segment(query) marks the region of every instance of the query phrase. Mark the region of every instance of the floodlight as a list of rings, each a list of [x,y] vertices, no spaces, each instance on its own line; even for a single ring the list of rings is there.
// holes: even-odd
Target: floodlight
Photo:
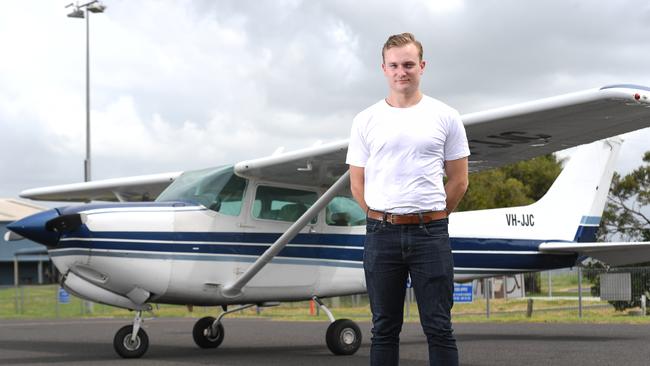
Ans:
[[[87,10],[93,13],[103,13],[106,8],[106,6],[98,2],[96,2],[87,6]]]
[[[85,17],[84,12],[84,11],[78,8],[77,8],[66,16],[73,18],[79,18],[83,19]]]

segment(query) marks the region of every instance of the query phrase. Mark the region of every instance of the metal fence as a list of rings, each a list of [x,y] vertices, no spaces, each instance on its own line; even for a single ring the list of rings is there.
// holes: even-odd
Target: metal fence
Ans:
[[[575,308],[578,312],[578,316],[582,316],[582,309],[592,307],[602,307],[604,302],[618,311],[638,308],[639,313],[646,315],[646,300],[650,295],[650,267],[627,267],[609,268],[596,264],[591,264],[585,267],[575,267],[575,268],[524,274],[522,282],[525,288],[523,290],[527,299],[546,301],[555,300],[577,300],[578,304]],[[513,297],[512,293],[515,286],[510,285],[507,277],[484,280],[482,286],[497,283],[498,289],[489,291],[493,296],[488,296],[483,293],[477,295],[489,298],[498,298],[498,295]],[[485,311],[489,313],[489,308]]]
[[[575,310],[580,317],[584,309],[599,307],[611,307],[620,311],[632,309],[642,314],[646,313],[645,300],[650,294],[650,267],[611,268],[577,267],[570,270],[559,270],[526,274],[511,278],[501,277],[474,281],[472,285],[473,296],[470,304],[457,303],[454,308],[454,317],[483,314],[488,317],[503,313],[524,313],[529,316],[534,312],[569,310]],[[110,306],[90,303],[66,294],[56,285],[36,286],[0,287],[0,318],[33,317],[122,316],[131,316],[128,311],[116,309]],[[355,317],[370,317],[367,295],[354,295],[344,297],[325,299],[326,304],[335,309],[352,309]],[[213,313],[219,309],[198,307],[192,309],[169,305],[155,309],[166,314],[181,316],[188,315],[187,311],[193,311],[196,315]],[[282,304],[291,311],[315,315],[320,313],[318,307],[308,302],[294,304]],[[417,309],[412,291],[407,290],[405,317],[417,316]],[[517,300],[521,303],[516,306],[506,306],[502,304],[514,304]],[[550,302],[556,300],[557,306]],[[264,310],[257,309],[257,314]]]
[[[605,300],[640,301],[641,296],[650,288],[650,267],[621,267],[615,268],[593,267],[578,267],[568,270],[559,270],[525,274],[527,287],[526,296],[568,297],[583,296],[599,297]]]

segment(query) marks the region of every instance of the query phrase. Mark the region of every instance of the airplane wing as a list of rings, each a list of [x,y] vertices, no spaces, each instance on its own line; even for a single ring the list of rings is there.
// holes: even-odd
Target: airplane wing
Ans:
[[[471,149],[470,171],[475,172],[538,156],[650,126],[650,88],[636,85],[613,85],[470,114],[462,115]],[[235,173],[246,178],[256,178],[280,183],[295,184],[327,188],[335,182],[348,168],[345,163],[348,141],[343,140],[332,143],[272,156],[239,162],[235,166]],[[152,200],[181,173],[169,173],[159,175],[114,179],[27,190],[21,193],[21,197],[39,200],[74,201],[107,200],[137,201]]]
[[[102,180],[88,182],[29,189],[20,193],[21,197],[35,200],[80,202],[93,201],[150,201],[154,199],[183,172],[168,173]]]
[[[556,254],[561,253],[585,255],[599,260],[613,266],[617,266],[645,262],[650,262],[650,242],[612,242],[582,243],[548,242],[540,244],[539,248],[540,252],[552,253]]]
[[[319,146],[267,157],[239,162],[234,167],[236,174],[248,178],[256,177],[263,180],[328,188],[344,173],[349,169],[345,162],[348,144],[348,139]]]
[[[470,171],[477,171],[492,168],[603,139],[650,126],[650,88],[636,85],[613,85],[604,87],[515,105],[462,116],[467,132],[471,152],[470,163]]]
[[[470,160],[470,171],[474,172],[492,168],[527,159],[643,128],[650,127],[650,88],[636,85],[614,85],[515,105],[461,116],[466,128],[471,153]],[[235,165],[235,172],[243,177],[310,186],[330,186],[347,168],[345,162],[348,140],[268,157],[240,162]]]

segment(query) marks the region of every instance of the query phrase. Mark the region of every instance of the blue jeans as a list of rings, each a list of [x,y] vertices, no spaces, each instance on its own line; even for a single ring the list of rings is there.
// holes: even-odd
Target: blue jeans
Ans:
[[[393,225],[389,223],[368,218],[363,262],[373,321],[370,358],[371,366],[399,364],[399,336],[403,322],[403,312],[407,278],[410,274],[417,301],[421,324],[428,341],[430,365],[458,365],[458,353],[451,323],[451,309],[453,305],[453,259],[449,243],[448,220],[444,219],[420,225]]]

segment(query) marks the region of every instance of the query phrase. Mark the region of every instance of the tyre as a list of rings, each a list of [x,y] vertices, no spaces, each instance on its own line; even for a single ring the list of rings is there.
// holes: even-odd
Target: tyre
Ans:
[[[131,339],[133,329],[133,325],[128,325],[119,329],[114,338],[114,343],[113,341],[114,348],[117,354],[124,358],[140,358],[147,351],[149,343],[148,336],[143,329],[139,329],[135,340]]]
[[[356,323],[348,319],[339,319],[329,325],[326,334],[326,340],[329,350],[336,355],[352,355],[359,349],[362,339],[361,331]]]
[[[217,348],[222,342],[224,338],[225,334],[224,328],[222,324],[218,323],[216,328],[217,334],[212,334],[211,327],[216,318],[213,317],[205,317],[198,320],[195,324],[193,330],[193,338],[195,342],[199,347],[204,348]]]

